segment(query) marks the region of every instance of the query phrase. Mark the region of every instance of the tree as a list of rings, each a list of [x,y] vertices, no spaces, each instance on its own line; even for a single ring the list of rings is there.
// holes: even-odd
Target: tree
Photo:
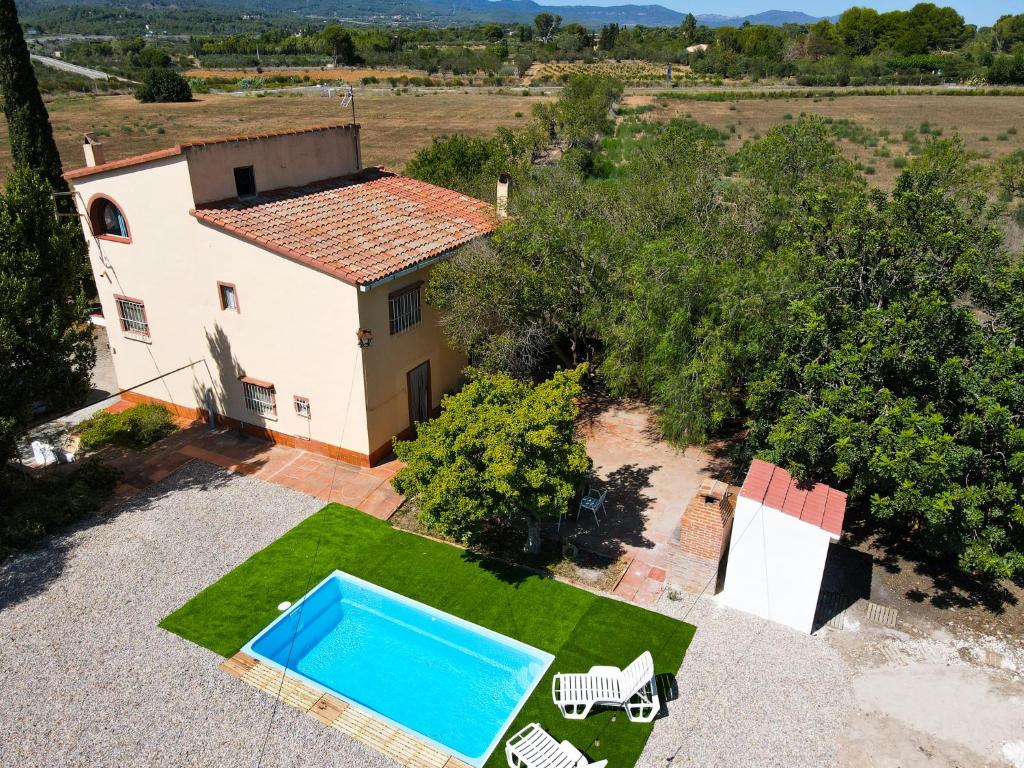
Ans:
[[[880,18],[878,12],[872,8],[860,7],[851,7],[841,14],[836,24],[836,33],[843,44],[852,55],[866,55],[872,52],[877,44],[881,33]]]
[[[1024,197],[1024,150],[1016,150],[1000,160],[997,167],[998,173],[998,184],[1001,192],[1008,197]]]
[[[954,556],[963,570],[992,577],[1008,577],[1024,569],[1024,432],[1018,423],[1024,402],[1024,353],[1014,326],[1018,310],[1010,276],[999,288],[987,288],[986,271],[1005,262],[998,233],[984,217],[987,200],[982,176],[958,141],[934,142],[900,177],[890,200],[878,195],[851,200],[827,228],[828,236],[802,246],[810,267],[806,288],[779,320],[781,348],[749,382],[750,445],[767,459],[784,465],[800,477],[820,479],[847,490],[855,507],[867,508],[883,529],[933,554]],[[1006,322],[980,326],[966,300],[975,295],[992,300],[986,311]]]
[[[562,20],[561,16],[552,14],[547,12],[543,12],[536,15],[534,21],[534,26],[540,39],[547,44],[558,31]]]
[[[168,69],[151,69],[146,71],[142,83],[135,91],[135,97],[142,102],[187,102],[192,100],[192,93],[188,82],[175,71]]]
[[[611,51],[615,46],[619,33],[619,25],[615,23],[603,26],[599,35],[598,48],[603,51]]]
[[[90,374],[96,357],[87,316],[87,301],[82,286],[88,271],[87,250],[77,220],[56,217],[50,184],[37,171],[20,165],[6,180],[6,188],[0,196],[0,467],[12,457],[15,441],[32,418],[34,406],[41,403],[54,409],[80,404],[89,390]]]
[[[411,177],[485,200],[494,200],[498,177],[503,174],[517,175],[525,169],[532,156],[532,143],[528,134],[515,134],[507,128],[499,128],[492,140],[458,134],[435,137],[430,146],[418,151],[405,167],[405,173]]]
[[[565,139],[570,148],[579,146],[590,147],[598,136],[609,132],[613,124],[613,120],[610,114],[612,103],[622,94],[622,84],[613,79],[605,77],[592,77],[576,75],[570,78],[563,90],[556,104],[557,121],[559,134]]]
[[[332,56],[335,64],[351,65],[358,61],[355,45],[350,32],[340,25],[333,24],[326,27],[320,35],[324,48],[328,54]]]
[[[687,13],[681,26],[683,41],[689,44],[694,42],[696,38],[697,23],[696,19],[692,13]]]
[[[171,59],[167,52],[153,46],[146,46],[138,55],[138,60],[139,66],[149,69],[152,68],[165,68],[170,65]]]
[[[994,43],[997,49],[1006,52],[1011,52],[1015,45],[1019,43],[1024,43],[1024,14],[1006,15],[999,18],[993,28]]]
[[[485,374],[469,369],[469,381],[459,393],[444,397],[440,417],[419,425],[415,440],[395,443],[395,455],[406,464],[391,481],[398,492],[418,503],[420,519],[431,528],[468,545],[481,539],[489,527],[510,519],[525,520],[527,527],[525,551],[537,555],[541,546],[539,523],[565,512],[592,467],[583,442],[576,438],[577,399],[582,393],[580,382],[586,367],[582,365],[575,369],[559,371],[549,380],[535,386],[502,374]]]
[[[482,35],[485,40],[489,42],[494,43],[501,41],[505,38],[505,33],[503,27],[498,24],[492,23],[484,26],[482,30]]]
[[[40,94],[29,54],[17,16],[14,0],[0,0],[0,93],[3,99],[3,108],[8,124],[10,150],[13,162],[17,166],[36,169],[54,190],[65,193],[68,188],[62,174],[62,165],[42,98]],[[59,201],[60,208],[69,212],[71,204],[67,201]]]

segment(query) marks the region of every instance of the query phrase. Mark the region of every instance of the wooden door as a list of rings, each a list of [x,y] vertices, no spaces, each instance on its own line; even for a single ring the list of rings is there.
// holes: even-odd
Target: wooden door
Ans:
[[[430,364],[428,360],[407,373],[407,384],[410,424],[414,430],[417,423],[424,422],[430,419],[431,403]]]

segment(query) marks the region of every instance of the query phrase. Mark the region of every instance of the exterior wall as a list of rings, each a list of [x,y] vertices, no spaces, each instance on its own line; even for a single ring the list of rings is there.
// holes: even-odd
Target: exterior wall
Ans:
[[[342,126],[338,128],[245,141],[215,142],[185,149],[191,175],[192,197],[196,205],[236,197],[233,168],[253,165],[257,191],[262,192],[350,174],[359,171],[358,126]]]
[[[450,348],[439,325],[439,313],[421,297],[422,319],[419,325],[395,337],[389,334],[388,295],[416,282],[427,280],[433,267],[427,267],[359,294],[359,311],[361,326],[373,332],[373,342],[364,355],[367,399],[366,407],[371,455],[386,455],[393,435],[408,436],[410,423],[406,373],[426,361],[430,362],[431,386],[431,406],[436,412],[444,394],[454,391],[461,381],[461,372],[467,362],[465,357]]]
[[[728,543],[733,522],[736,489],[731,489],[723,482],[705,479],[681,517],[679,547],[672,555],[672,577],[674,582],[688,591],[700,593],[709,590],[712,595],[717,591],[716,580],[721,559]]]
[[[740,495],[737,503],[726,573],[725,586],[719,598],[726,604],[809,633],[812,629],[830,537],[829,532]]]
[[[188,160],[180,156],[139,168],[129,168],[80,179],[75,185],[80,204],[100,192],[114,200],[129,222],[130,244],[93,238],[84,219],[92,264],[107,326],[119,387],[128,388],[193,362],[193,366],[137,388],[140,397],[172,402],[188,409],[203,409],[209,393],[219,414],[277,433],[282,439],[339,446],[364,460],[372,449],[367,430],[361,352],[354,341],[359,322],[359,301],[355,287],[203,225],[188,214],[194,200]],[[144,300],[151,336],[147,342],[126,336],[121,330],[114,298],[118,294]],[[263,417],[245,408],[240,376],[248,376],[275,384],[277,416]],[[217,282],[235,284],[240,312],[222,311]],[[310,399],[311,419],[294,414],[293,396]]]

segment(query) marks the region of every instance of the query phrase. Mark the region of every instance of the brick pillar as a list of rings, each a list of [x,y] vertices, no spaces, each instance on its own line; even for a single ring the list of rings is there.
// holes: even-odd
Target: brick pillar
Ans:
[[[700,592],[706,588],[709,595],[718,591],[715,582],[720,562],[730,538],[735,502],[735,494],[726,483],[708,478],[703,481],[697,493],[691,500],[681,516],[679,549],[673,554],[672,580],[687,591]]]

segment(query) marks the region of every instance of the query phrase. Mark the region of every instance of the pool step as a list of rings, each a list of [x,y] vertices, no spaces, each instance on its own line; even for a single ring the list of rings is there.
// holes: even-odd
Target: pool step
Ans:
[[[382,753],[409,768],[471,768],[463,762],[425,743],[330,694],[323,694],[297,678],[282,673],[241,652],[219,664],[222,670],[256,688],[273,696],[279,696],[281,701],[313,717],[328,727],[333,727],[365,745]]]

